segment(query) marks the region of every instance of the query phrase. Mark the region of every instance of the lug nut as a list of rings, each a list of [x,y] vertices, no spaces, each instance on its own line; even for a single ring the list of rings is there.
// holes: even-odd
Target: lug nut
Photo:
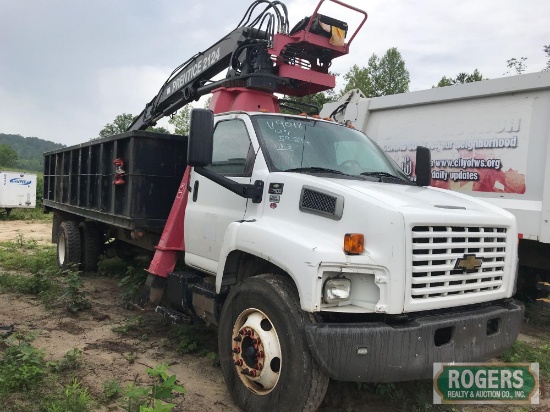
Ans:
[[[259,358],[264,358],[265,354],[264,351],[258,351],[257,356]]]
[[[236,366],[242,366],[243,364],[243,360],[241,359],[239,359],[234,362]]]
[[[246,331],[244,329],[240,329],[239,331],[239,335],[245,335]]]
[[[255,365],[255,369],[260,370],[262,369],[263,365],[261,363],[258,363]]]
[[[257,375],[255,370],[250,370],[249,372],[249,376],[254,377],[258,376]]]
[[[242,337],[239,335],[237,336],[233,339],[233,340],[237,342],[238,342],[242,341]]]
[[[244,369],[239,372],[242,374],[247,375],[249,374],[249,370],[248,369]]]
[[[238,353],[236,354],[240,353],[240,348],[238,347],[236,347],[232,349],[233,353]]]

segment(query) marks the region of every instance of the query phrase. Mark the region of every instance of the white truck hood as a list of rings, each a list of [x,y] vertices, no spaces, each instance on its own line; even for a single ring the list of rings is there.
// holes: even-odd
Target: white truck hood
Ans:
[[[511,219],[512,215],[504,210],[482,200],[459,193],[447,190],[429,187],[422,187],[374,182],[352,180],[336,179],[329,179],[338,185],[344,186],[360,194],[371,197],[393,209],[403,212],[415,210],[416,212],[427,211],[434,213],[446,211],[449,212],[453,211],[464,213],[464,209],[473,215],[483,214],[498,215]]]

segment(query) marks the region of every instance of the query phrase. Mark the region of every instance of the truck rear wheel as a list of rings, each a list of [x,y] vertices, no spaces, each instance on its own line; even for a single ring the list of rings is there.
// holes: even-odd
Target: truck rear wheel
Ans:
[[[81,237],[81,269],[86,272],[96,272],[101,251],[101,238],[100,233],[96,225],[90,222],[81,222],[79,226]]]
[[[57,260],[59,268],[65,269],[75,264],[80,264],[81,260],[81,241],[78,223],[73,221],[63,221],[59,227],[57,241]]]
[[[232,289],[227,298],[221,315],[219,331],[219,347],[220,361],[226,384],[236,404],[247,411],[315,411],[323,399],[328,383],[328,377],[320,368],[310,353],[305,334],[305,325],[315,321],[314,315],[301,310],[297,291],[291,281],[284,277],[271,274],[266,274],[246,279]]]

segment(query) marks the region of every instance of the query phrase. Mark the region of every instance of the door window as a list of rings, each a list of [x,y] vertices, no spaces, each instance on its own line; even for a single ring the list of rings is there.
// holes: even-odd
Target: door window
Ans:
[[[212,164],[206,168],[212,171],[223,175],[234,176],[243,176],[247,177],[251,175],[254,158],[254,153],[246,127],[243,121],[239,120],[228,120],[219,122],[216,126],[214,133]]]

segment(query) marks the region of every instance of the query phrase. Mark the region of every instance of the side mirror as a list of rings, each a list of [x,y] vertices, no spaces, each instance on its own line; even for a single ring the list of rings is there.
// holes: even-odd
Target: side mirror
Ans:
[[[418,146],[416,150],[416,164],[415,168],[416,180],[416,184],[419,186],[429,186],[431,182],[431,154],[429,149],[425,147]]]
[[[188,165],[193,166],[203,167],[212,163],[213,144],[214,116],[211,110],[205,109],[193,109],[191,112],[190,121],[188,147],[187,158]]]

